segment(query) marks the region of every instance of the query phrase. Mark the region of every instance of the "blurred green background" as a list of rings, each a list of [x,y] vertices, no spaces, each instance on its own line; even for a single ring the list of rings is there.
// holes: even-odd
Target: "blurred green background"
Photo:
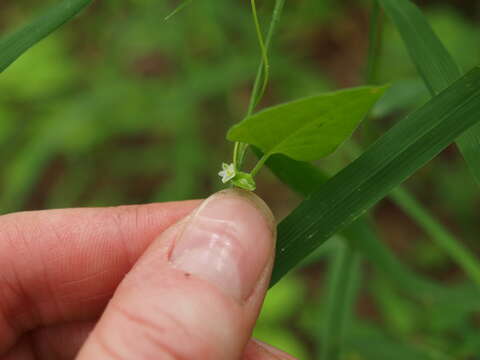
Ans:
[[[230,161],[232,147],[224,138],[227,129],[244,115],[260,57],[248,1],[230,0],[226,1],[196,0],[168,21],[162,20],[179,2],[156,0],[132,0],[128,1],[97,1],[78,17],[29,51],[0,76],[0,185],[0,206],[2,213],[23,210],[81,206],[108,206],[205,197],[222,187],[217,174],[222,161]],[[365,261],[361,262],[360,289],[355,310],[355,319],[347,334],[345,359],[480,359],[480,307],[448,302],[425,308]],[[270,58],[272,71],[270,86],[261,105],[270,105],[326,90],[362,84],[367,47],[369,1],[351,0],[288,0]],[[291,274],[271,290],[255,332],[256,336],[306,360],[318,358],[326,288],[326,269],[331,251],[339,246],[341,239],[332,239],[302,269]],[[457,150],[452,145],[406,184],[443,224],[473,251],[479,253],[480,192],[468,174]],[[360,129],[356,137],[366,146],[402,115],[426,101],[428,93],[417,76],[399,36],[388,21],[384,25],[382,55],[376,82],[392,84],[392,88],[376,107],[369,125]],[[448,286],[466,279],[464,275],[401,210],[388,201],[384,201],[374,210],[374,219],[382,239],[399,258],[419,272]],[[418,1],[437,33],[465,70],[480,63],[480,2],[473,0],[430,1]],[[4,34],[22,24],[54,1],[5,0],[0,3],[0,33]],[[282,219],[300,200],[265,170],[259,175],[258,192]],[[333,173],[344,166],[349,156],[340,151],[319,164]],[[265,27],[269,20],[273,1],[258,1],[260,18]]]

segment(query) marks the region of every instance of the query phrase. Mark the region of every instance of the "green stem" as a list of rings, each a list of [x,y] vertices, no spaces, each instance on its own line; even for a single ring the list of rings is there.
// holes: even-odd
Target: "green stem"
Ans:
[[[233,163],[236,170],[239,170],[240,164],[238,164],[238,156],[240,144],[239,142],[235,142],[233,152]]]
[[[480,286],[480,264],[472,253],[459,242],[439,223],[429,214],[427,210],[406,191],[402,188],[397,188],[390,193],[390,198],[418,223],[437,245],[448,253],[474,282]]]
[[[328,285],[327,316],[322,339],[322,354],[320,358],[323,360],[335,360],[340,359],[345,326],[351,314],[352,307],[359,281],[358,277],[360,264],[360,257],[351,247],[342,243],[329,266],[330,271]]]
[[[380,48],[381,44],[381,23],[380,8],[377,0],[372,0],[372,8],[370,17],[369,40],[369,46],[367,60],[367,65],[366,69],[365,78],[367,84],[374,84],[376,81],[376,70],[378,66]]]
[[[167,21],[172,17],[185,8],[192,0],[186,0],[178,6],[164,18],[164,21]]]
[[[257,13],[255,0],[251,0],[251,5],[254,23],[261,54],[263,65],[263,82],[255,103],[254,102],[253,107],[255,107],[260,99],[263,95],[265,91],[268,84],[270,67],[268,57],[267,49],[266,49],[261,29]]]
[[[251,116],[262,95],[262,81],[264,70],[264,58],[262,53],[262,58],[258,68],[255,80],[253,86],[248,107],[247,112],[245,117]],[[272,17],[264,44],[265,54],[268,54],[273,37],[275,33],[284,8],[285,0],[276,0],[273,11]],[[238,170],[242,168],[245,156],[246,150],[248,148],[248,144],[237,142],[235,143],[236,155],[234,162]]]
[[[265,52],[268,54],[271,44],[273,37],[275,33],[283,11],[285,0],[276,0],[271,21],[265,42]],[[251,116],[262,95],[260,86],[263,75],[263,58],[259,65],[251,94],[246,116]]]
[[[380,57],[381,47],[381,36],[382,20],[380,7],[377,0],[371,0],[371,7],[368,38],[369,42],[367,57],[367,61],[364,74],[364,82],[368,85],[372,85],[376,83],[376,75]],[[363,140],[362,142],[369,142],[369,139],[372,139],[376,137],[374,134],[375,124],[371,122],[363,121],[359,133],[359,138]],[[369,119],[369,114],[367,114],[364,120]]]
[[[258,172],[263,166],[268,159],[269,158],[269,154],[264,154],[259,160],[255,166],[250,173],[251,177],[255,177]]]

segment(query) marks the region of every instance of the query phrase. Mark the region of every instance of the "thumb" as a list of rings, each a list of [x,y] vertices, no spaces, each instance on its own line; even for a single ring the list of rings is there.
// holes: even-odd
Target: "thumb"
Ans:
[[[249,339],[268,285],[273,262],[274,246],[274,221],[270,211],[263,201],[251,193],[239,190],[225,190],[210,197],[191,215],[166,231],[156,239],[119,286],[100,320],[78,355],[78,359],[137,359],[194,360],[201,359],[217,360],[239,359]]]

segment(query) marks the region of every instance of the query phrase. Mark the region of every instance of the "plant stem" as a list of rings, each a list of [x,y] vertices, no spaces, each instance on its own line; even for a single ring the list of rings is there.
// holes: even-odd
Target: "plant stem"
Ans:
[[[379,63],[381,49],[382,39],[381,33],[382,23],[381,9],[377,0],[371,0],[371,6],[368,39],[369,42],[367,54],[367,61],[364,73],[364,81],[366,85],[372,85],[376,83],[377,79],[377,71]],[[359,133],[359,139],[361,139],[368,143],[369,139],[375,138],[374,133],[375,125],[371,122],[363,121]],[[364,120],[370,118],[368,113]]]
[[[380,48],[381,44],[381,34],[380,30],[381,24],[380,8],[377,0],[372,0],[372,8],[370,17],[369,40],[369,44],[365,77],[366,84],[374,84],[376,81],[376,72],[378,65]]]
[[[340,245],[329,267],[328,296],[327,303],[326,322],[322,338],[322,354],[320,358],[323,360],[336,360],[340,358],[345,326],[350,316],[355,297],[357,287],[360,262],[360,257],[351,247],[344,243]]]
[[[285,0],[276,0],[271,21],[269,27],[265,42],[265,52],[268,54],[271,44],[273,37],[275,33],[283,11]],[[246,116],[251,116],[262,95],[260,85],[263,74],[263,58],[259,65],[250,98],[249,105],[247,111]]]
[[[247,112],[245,117],[251,116],[262,95],[263,95],[262,88],[262,81],[264,70],[264,59],[262,53],[262,58],[258,68],[255,80],[253,86],[248,107]],[[285,0],[276,0],[274,6],[273,13],[264,45],[265,53],[268,57],[268,51],[269,51],[273,36],[275,33],[284,8]],[[234,152],[236,155],[234,158],[234,163],[239,170],[242,168],[245,156],[246,150],[248,148],[248,144],[237,142],[235,142]]]
[[[250,173],[250,174],[253,178],[263,166],[268,159],[270,155],[264,153]]]
[[[164,18],[164,21],[167,21],[172,17],[185,8],[192,0],[186,0],[178,6]]]
[[[268,84],[269,76],[269,69],[270,67],[268,57],[267,49],[266,49],[257,13],[255,0],[251,0],[251,5],[254,23],[261,54],[263,65],[263,82],[255,103],[254,102],[253,107],[255,107],[260,99],[263,95],[265,91]]]

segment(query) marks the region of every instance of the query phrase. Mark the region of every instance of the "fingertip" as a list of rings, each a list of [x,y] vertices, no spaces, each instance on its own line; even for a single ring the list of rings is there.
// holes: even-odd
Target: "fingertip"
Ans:
[[[240,301],[245,301],[252,293],[265,271],[273,260],[275,241],[275,229],[273,216],[267,205],[257,196],[250,192],[236,189],[228,189],[215,194],[209,198],[196,210],[175,242],[170,260],[174,267],[190,273],[208,281],[215,285],[221,290]]]
[[[235,197],[242,198],[251,203],[259,212],[266,219],[267,225],[275,235],[276,226],[275,225],[275,218],[270,208],[263,199],[253,192],[245,190],[238,188],[231,188],[220,191],[212,196],[230,196]]]

